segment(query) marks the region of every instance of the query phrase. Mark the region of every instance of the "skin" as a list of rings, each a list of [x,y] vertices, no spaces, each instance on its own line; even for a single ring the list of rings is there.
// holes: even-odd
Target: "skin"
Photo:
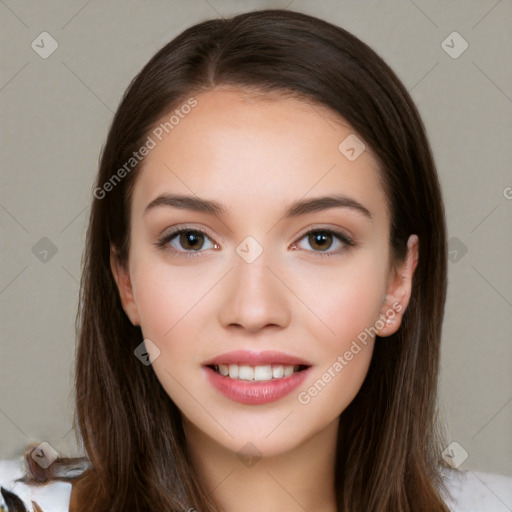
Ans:
[[[225,86],[196,95],[198,105],[146,156],[135,186],[131,208],[131,235],[128,267],[122,268],[112,256],[112,267],[126,314],[162,352],[151,365],[167,394],[179,406],[194,462],[209,495],[224,511],[335,511],[334,458],[339,416],[355,397],[367,374],[375,341],[373,337],[306,405],[298,401],[299,391],[307,391],[349,348],[358,335],[392,309],[396,312],[389,323],[379,322],[379,336],[387,337],[398,329],[410,297],[412,276],[418,259],[418,238],[412,234],[406,259],[398,264],[390,260],[389,235],[390,220],[376,159],[368,147],[355,161],[349,161],[337,146],[354,131],[343,119],[321,106],[279,95],[267,99]],[[200,364],[225,352],[239,349],[280,351],[308,360],[313,367],[306,383],[282,399],[264,406],[235,403],[209,385]],[[284,220],[284,211],[293,201],[337,193],[353,198],[370,210],[371,219],[353,209],[337,207]],[[162,193],[189,194],[223,203],[228,211],[219,216],[162,206],[143,213],[147,205]],[[183,254],[195,251],[179,235],[163,249],[154,244],[172,225],[207,231],[204,240],[197,243],[202,255],[187,257]],[[333,237],[321,248],[307,232],[314,228],[335,228],[352,237],[357,246],[351,247]],[[256,260],[248,264],[235,250],[248,235],[254,238],[264,250]],[[250,442],[262,458],[249,468],[236,454]]]

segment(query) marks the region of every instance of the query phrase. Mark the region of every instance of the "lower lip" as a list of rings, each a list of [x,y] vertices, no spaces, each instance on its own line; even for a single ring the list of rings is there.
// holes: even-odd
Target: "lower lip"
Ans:
[[[225,377],[209,367],[203,367],[212,386],[233,401],[241,403],[254,405],[271,403],[280,399],[292,392],[295,389],[305,380],[311,367],[295,373],[290,376],[266,381],[247,381]]]

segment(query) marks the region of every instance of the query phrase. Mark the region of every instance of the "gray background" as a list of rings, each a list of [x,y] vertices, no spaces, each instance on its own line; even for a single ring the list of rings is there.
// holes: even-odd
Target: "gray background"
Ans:
[[[185,28],[204,19],[268,7],[285,7],[318,16],[346,28],[374,48],[395,70],[415,100],[424,119],[440,175],[446,206],[450,244],[449,289],[443,333],[440,404],[450,440],[457,442],[454,453],[459,460],[469,453],[461,468],[512,475],[512,223],[511,120],[512,4],[510,0],[450,1],[399,0],[384,2],[274,0],[270,1],[240,1],[212,0],[39,2],[0,0],[1,32],[1,65],[0,90],[2,149],[2,177],[0,193],[1,252],[0,296],[2,348],[1,353],[0,458],[14,458],[29,441],[47,441],[64,455],[78,453],[71,427],[73,401],[74,328],[81,260],[94,176],[110,120],[129,81],[158,49]],[[44,60],[30,45],[45,30],[58,42],[58,49]],[[458,54],[463,41],[447,37],[456,30],[470,46],[454,59],[443,48],[447,45]]]

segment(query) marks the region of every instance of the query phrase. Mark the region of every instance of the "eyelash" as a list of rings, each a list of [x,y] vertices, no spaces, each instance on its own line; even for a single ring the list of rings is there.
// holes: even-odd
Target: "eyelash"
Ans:
[[[155,244],[159,249],[168,250],[176,254],[180,257],[200,257],[204,251],[179,251],[168,246],[169,242],[177,236],[184,232],[198,233],[211,239],[211,237],[203,230],[195,228],[182,227],[160,237]],[[349,247],[355,247],[356,245],[353,240],[342,232],[328,228],[315,228],[301,235],[299,241],[313,233],[326,233],[332,235],[345,245]],[[331,253],[316,251],[305,251],[310,252],[316,257],[324,258],[337,255],[341,252],[329,252]]]

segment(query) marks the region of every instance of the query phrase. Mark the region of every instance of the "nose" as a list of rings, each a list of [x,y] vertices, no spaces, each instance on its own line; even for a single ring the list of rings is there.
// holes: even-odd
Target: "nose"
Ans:
[[[238,327],[249,332],[256,332],[266,327],[283,328],[289,324],[291,316],[290,303],[292,294],[285,284],[286,278],[273,264],[271,267],[264,251],[255,261],[249,262],[235,254],[232,271],[226,277],[225,285],[222,291],[219,313],[219,320],[223,327]]]

